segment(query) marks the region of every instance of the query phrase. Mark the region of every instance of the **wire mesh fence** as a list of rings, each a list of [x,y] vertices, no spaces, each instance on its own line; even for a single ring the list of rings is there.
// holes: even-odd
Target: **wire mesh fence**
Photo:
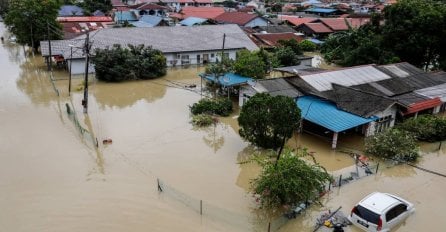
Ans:
[[[165,182],[159,179],[158,180],[158,190],[160,193],[178,201],[185,205],[194,211],[199,215],[206,216],[202,218],[204,219],[213,220],[222,223],[226,226],[230,226],[234,231],[253,231],[253,225],[249,222],[253,219],[249,215],[245,215],[240,213],[219,207],[207,202],[193,197],[169,185]]]
[[[72,104],[66,103],[65,104],[68,117],[73,123],[75,127],[80,134],[83,138],[86,141],[90,143],[94,146],[97,146],[98,141],[96,139],[88,130],[84,128],[78,119],[77,115]]]
[[[56,86],[55,84],[55,80],[53,76],[53,75],[52,71],[49,75],[49,78],[53,88],[57,95],[58,96],[60,95],[59,91]]]

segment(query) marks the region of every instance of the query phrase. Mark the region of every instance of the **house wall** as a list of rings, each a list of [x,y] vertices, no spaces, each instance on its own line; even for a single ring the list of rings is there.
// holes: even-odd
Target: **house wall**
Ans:
[[[239,92],[239,106],[242,107],[245,102],[249,100],[250,97],[254,96],[257,92],[249,85],[243,85],[245,86],[241,86]]]
[[[253,20],[252,20],[246,24],[244,25],[247,27],[265,26],[267,26],[268,25],[266,20],[260,17],[258,17]]]
[[[370,136],[382,131],[383,130],[387,128],[392,128],[394,125],[397,112],[397,107],[398,106],[394,105],[393,106],[387,109],[376,114],[373,115],[379,118],[379,119],[375,121],[368,124],[365,132],[365,136]],[[387,116],[388,119],[389,117],[389,120],[385,120]]]
[[[196,65],[203,64],[205,55],[206,53],[208,56],[208,63],[214,63],[218,58],[220,61],[221,50],[216,50],[212,51],[189,52],[177,53],[170,53],[164,54],[166,58],[168,67],[187,65]],[[84,74],[85,70],[85,59],[83,58],[81,59],[73,59],[72,68],[72,74]],[[236,53],[239,49],[234,49],[230,50],[225,50],[224,54],[234,61],[236,58]],[[89,69],[89,73],[95,73],[94,65],[90,63]],[[70,64],[70,59],[67,63],[69,70]],[[198,60],[196,55],[200,55],[200,59]],[[185,59],[180,59],[183,57]]]
[[[300,59],[300,63],[301,61],[300,65],[303,66],[307,66],[312,67],[312,59]]]

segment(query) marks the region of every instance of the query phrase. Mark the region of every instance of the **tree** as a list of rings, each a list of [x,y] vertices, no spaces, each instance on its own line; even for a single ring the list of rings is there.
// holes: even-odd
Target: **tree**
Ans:
[[[9,5],[9,0],[0,0],[0,16],[4,16],[7,11],[8,11]]]
[[[148,47],[144,47],[144,45],[132,46],[134,45],[128,45],[129,48],[124,48],[116,43],[112,48],[100,49],[95,49],[95,55],[92,60],[95,66],[96,77],[101,80],[115,82],[126,80],[147,79],[151,79],[165,75],[166,71],[166,59],[161,51]]]
[[[263,168],[259,177],[252,182],[252,186],[254,193],[259,195],[260,202],[261,206],[270,209],[275,209],[281,206],[294,206],[300,203],[317,198],[324,190],[325,185],[333,178],[319,165],[315,163],[311,164],[300,158],[309,155],[305,149],[299,149],[296,154],[289,151],[284,152],[282,158],[276,162],[267,162],[263,164]]]
[[[242,76],[250,77],[256,79],[262,79],[265,77],[266,73],[266,65],[261,57],[255,52],[251,52],[247,50],[242,50],[237,52],[237,58],[233,65],[234,72]]]
[[[289,47],[281,47],[277,49],[276,49],[275,53],[274,53],[281,67],[282,66],[292,66],[300,64],[300,62],[296,53]]]
[[[9,3],[9,8],[5,18],[5,23],[10,31],[16,36],[18,43],[33,46],[35,50],[40,46],[40,41],[47,40],[48,38],[48,26],[50,31],[49,35],[51,39],[62,39],[61,26],[56,21],[60,4],[55,0],[11,0]]]
[[[238,121],[240,126],[239,133],[241,137],[259,147],[277,149],[283,147],[283,146],[287,139],[291,138],[293,131],[299,127],[300,119],[300,111],[293,99],[285,96],[272,96],[266,93],[258,93],[249,99],[242,107]]]
[[[373,136],[366,138],[365,143],[365,149],[366,153],[374,155],[388,159],[399,161],[415,161],[418,157],[418,146],[416,142],[415,136],[408,132],[400,129],[393,128],[377,134]]]
[[[85,13],[85,14],[90,15],[96,11],[99,10],[105,13],[107,13],[111,11],[113,7],[111,3],[111,0],[83,0],[82,2],[78,2],[78,5],[84,9]]]
[[[422,141],[433,142],[446,140],[446,120],[445,118],[432,115],[422,115],[416,118],[411,118],[404,121],[403,123],[398,125],[399,129],[407,131],[413,134],[418,140]]]
[[[316,44],[315,44],[308,40],[304,40],[300,42],[299,45],[300,50],[305,51],[310,51],[308,52],[315,51],[317,48]]]
[[[297,55],[301,55],[302,53],[301,49],[297,40],[293,39],[288,39],[290,40],[279,40],[278,42],[279,46],[283,47],[287,47],[291,49]]]
[[[446,37],[446,5],[444,1],[432,0],[426,0],[422,1],[416,0],[401,0],[396,4],[386,7],[384,12],[385,22],[382,33],[383,37],[383,44],[386,48],[391,49],[402,60],[423,68],[437,67],[446,61],[446,42],[444,38]]]

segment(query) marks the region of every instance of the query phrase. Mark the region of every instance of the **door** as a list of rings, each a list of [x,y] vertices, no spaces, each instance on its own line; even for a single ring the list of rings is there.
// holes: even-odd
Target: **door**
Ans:
[[[203,63],[205,64],[209,62],[209,54],[203,54]]]
[[[195,56],[197,57],[197,64],[200,64],[201,62],[201,60],[200,57],[201,59],[200,55]]]

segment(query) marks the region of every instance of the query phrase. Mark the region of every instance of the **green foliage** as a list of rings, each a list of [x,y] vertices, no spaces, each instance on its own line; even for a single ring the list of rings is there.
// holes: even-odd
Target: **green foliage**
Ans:
[[[376,33],[369,26],[351,30],[345,32],[341,32],[330,35],[321,48],[321,52],[324,53],[324,57],[326,61],[338,64],[344,66],[350,66],[368,64],[374,63],[379,64],[384,64],[398,62],[399,60],[395,55],[385,49],[382,48],[382,36]]]
[[[416,118],[412,118],[408,119],[398,126],[399,129],[407,131],[413,134],[418,140],[431,142],[440,141],[446,140],[446,119],[437,116],[429,115],[422,115]]]
[[[317,47],[316,44],[312,43],[313,42],[306,40],[304,40],[300,42],[299,45],[300,50],[309,52],[314,51],[318,48]]]
[[[296,55],[290,47],[279,47],[275,52],[275,56],[281,66],[291,66],[298,65],[300,62],[297,55]]]
[[[446,20],[446,5],[444,1],[432,0],[418,1],[420,0],[402,0],[385,8],[384,13],[384,25],[379,25],[379,17],[373,14],[371,23],[358,29],[348,31],[335,34],[329,37],[322,47],[322,52],[327,61],[336,63],[341,65],[348,66],[373,63],[382,64],[397,62],[400,60],[408,62],[416,66],[427,69],[446,68]]]
[[[247,50],[242,50],[237,52],[237,58],[233,65],[234,72],[242,76],[249,77],[256,79],[262,79],[265,77],[266,73],[267,66],[257,52],[251,52]]]
[[[300,111],[293,99],[285,96],[272,96],[266,93],[259,93],[250,98],[242,107],[238,121],[240,126],[239,133],[241,137],[259,147],[276,149],[280,147],[283,141],[291,137],[293,133],[293,131],[299,127],[300,115]]]
[[[196,126],[203,127],[209,126],[210,125],[216,122],[216,121],[211,115],[207,114],[196,114],[198,115],[194,115],[193,114],[191,123]]]
[[[297,155],[289,151],[285,151],[281,159],[276,162],[268,162],[263,165],[263,170],[259,177],[252,182],[252,186],[254,193],[260,195],[260,202],[261,206],[270,209],[275,209],[281,206],[291,206],[296,205],[305,201],[317,198],[321,192],[325,191],[324,187],[332,178],[322,167],[317,164],[311,164],[299,158],[309,154],[304,150],[299,150]]]
[[[301,49],[298,42],[294,39],[290,39],[288,40],[279,40],[278,43],[282,47],[286,47],[291,48],[293,52],[297,55],[301,55],[302,53]]]
[[[221,62],[216,61],[218,62],[212,64],[208,64],[205,69],[205,73],[207,74],[211,74],[218,77],[221,76],[222,76],[226,73],[234,71],[232,69],[232,67],[234,62],[228,58],[224,56]]]
[[[0,0],[0,16],[4,16],[4,14],[8,11],[9,5],[9,0]]]
[[[78,2],[78,5],[84,9],[86,15],[90,15],[96,11],[97,10],[99,10],[103,12],[103,13],[107,13],[111,11],[113,7],[112,8],[111,0],[83,0],[82,2]]]
[[[403,60],[419,67],[427,67],[432,66],[437,67],[441,62],[446,60],[446,3],[436,0],[426,0],[422,1],[416,0],[401,0],[396,4],[386,7],[384,12],[385,24],[383,28],[383,43],[386,48],[390,49]]]
[[[399,161],[415,161],[418,157],[418,146],[416,142],[415,136],[408,132],[400,129],[393,128],[377,134],[373,136],[366,138],[365,143],[365,151],[370,154],[388,159]]]
[[[60,30],[61,26],[56,21],[60,5],[57,0],[11,0],[9,3],[9,8],[4,21],[8,28],[17,38],[17,42],[21,44],[26,44],[31,46],[33,43],[36,50],[40,45],[40,41],[46,40],[48,35],[47,24],[48,22],[50,29],[50,39],[61,39],[62,35]]]
[[[208,99],[204,98],[206,99],[201,99],[198,103],[194,103],[190,108],[191,112],[193,115],[204,114],[214,114],[222,116],[228,116],[233,110],[232,106],[232,102],[231,100],[226,98],[212,99]]]
[[[96,77],[101,80],[113,82],[118,82],[126,80],[147,79],[151,79],[162,76],[166,74],[166,60],[161,51],[148,47],[144,47],[144,45],[132,46],[134,45],[128,45],[129,48],[124,48],[116,43],[112,48],[100,49],[95,49],[95,55],[92,60],[95,66]]]

